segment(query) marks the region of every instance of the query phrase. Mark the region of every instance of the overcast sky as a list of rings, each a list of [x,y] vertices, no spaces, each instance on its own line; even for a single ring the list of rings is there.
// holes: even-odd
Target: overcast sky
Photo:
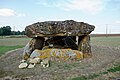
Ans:
[[[66,20],[72,20],[85,22],[96,26],[95,31],[92,33],[105,33],[106,26],[108,26],[108,33],[120,33],[120,0],[0,0],[0,27],[9,25],[10,26],[12,27],[12,31],[14,26],[16,31],[19,30],[21,31],[25,29],[25,26],[32,24],[32,23],[53,20],[51,21]]]

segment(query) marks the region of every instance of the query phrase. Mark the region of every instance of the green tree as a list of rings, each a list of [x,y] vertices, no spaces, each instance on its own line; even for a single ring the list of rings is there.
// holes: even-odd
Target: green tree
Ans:
[[[9,26],[5,26],[0,29],[0,34],[3,35],[11,35],[11,27]]]
[[[10,35],[11,33],[11,27],[9,26],[3,26],[5,27],[1,27],[0,30],[0,35]]]
[[[0,28],[0,36],[1,36],[3,32],[2,33],[2,28]]]
[[[25,35],[25,31],[23,31],[22,30],[21,35]]]
[[[25,31],[11,31],[11,27],[9,26],[4,26],[0,28],[0,36],[11,35],[25,35]]]

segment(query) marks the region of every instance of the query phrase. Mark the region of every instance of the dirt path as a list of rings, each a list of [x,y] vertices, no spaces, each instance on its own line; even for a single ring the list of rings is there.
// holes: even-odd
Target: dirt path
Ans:
[[[103,47],[101,46],[92,45],[92,50],[93,54],[92,58],[86,59],[80,60],[82,61],[70,62],[51,62],[51,67],[47,68],[44,68],[39,64],[36,65],[35,68],[29,69],[18,69],[18,65],[20,64],[20,60],[22,59],[22,55],[23,49],[16,50],[11,52],[10,53],[5,55],[0,58],[0,80],[4,80],[9,78],[11,80],[64,80],[69,79],[83,75],[88,75],[100,72],[101,71],[103,71],[108,68],[112,66],[113,63],[118,62],[120,61],[116,60],[120,58],[120,48]]]

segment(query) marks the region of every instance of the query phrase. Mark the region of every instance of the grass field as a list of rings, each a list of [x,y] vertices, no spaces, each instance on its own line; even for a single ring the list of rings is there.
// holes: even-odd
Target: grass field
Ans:
[[[0,55],[4,54],[5,52],[19,48],[21,48],[25,46],[30,39],[31,38],[1,38],[0,41]],[[91,37],[91,42],[92,46],[95,45],[100,46],[111,47],[115,48],[113,47],[119,47],[120,49],[120,36],[114,36],[112,37],[106,37],[108,38],[104,37]],[[109,68],[104,71],[102,71],[98,73],[91,74],[87,76],[77,76],[71,79],[72,80],[89,80],[87,79],[95,80],[93,79],[97,80],[99,80],[94,78],[100,77],[106,75],[110,74],[108,73],[116,74],[118,71],[120,74],[120,66],[119,64],[114,66],[110,68]],[[77,67],[75,67],[80,64],[74,65],[76,64],[72,65],[69,65],[64,63],[62,66],[64,66],[61,68],[65,68],[65,70],[69,69],[73,69],[74,66],[76,70]],[[54,64],[56,65],[59,63]],[[80,67],[80,66],[78,67],[79,69]],[[53,62],[52,64],[54,65]],[[61,67],[60,64],[59,66]]]

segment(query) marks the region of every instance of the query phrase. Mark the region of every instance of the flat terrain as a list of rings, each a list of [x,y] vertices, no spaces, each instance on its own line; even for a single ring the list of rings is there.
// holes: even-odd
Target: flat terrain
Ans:
[[[4,79],[17,80],[90,80],[88,79],[95,80],[113,80],[119,78],[120,78],[120,36],[116,36],[118,37],[92,37],[91,39],[92,51],[92,55],[94,55],[90,58],[87,58],[80,61],[73,62],[69,61],[53,62],[51,62],[51,67],[47,68],[43,68],[40,64],[36,65],[35,68],[29,69],[18,69],[18,65],[20,64],[20,60],[22,59],[22,54],[23,50],[22,48],[17,50],[8,52],[4,55],[0,57],[0,80]],[[23,46],[31,39],[25,38],[7,38],[3,39],[0,39],[0,46]]]
[[[0,46],[25,46],[30,39],[31,38],[0,38]]]
[[[6,52],[12,50],[20,48],[23,48],[27,43],[30,39],[28,38],[4,38],[0,37],[0,56]]]

